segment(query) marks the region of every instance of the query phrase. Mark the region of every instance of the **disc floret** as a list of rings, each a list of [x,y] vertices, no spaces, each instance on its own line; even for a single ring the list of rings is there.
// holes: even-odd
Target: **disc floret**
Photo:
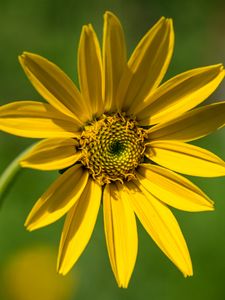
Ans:
[[[85,127],[80,139],[80,147],[83,153],[81,162],[88,170],[92,177],[102,185],[114,181],[118,180],[122,182],[126,180],[130,180],[135,178],[135,170],[142,161],[143,159],[145,148],[145,138],[146,136],[144,128],[138,127],[138,123],[133,119],[122,114],[105,115]]]

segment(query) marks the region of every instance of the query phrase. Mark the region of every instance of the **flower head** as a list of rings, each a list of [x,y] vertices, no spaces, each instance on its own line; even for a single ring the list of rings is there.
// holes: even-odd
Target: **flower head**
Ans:
[[[138,44],[128,61],[122,26],[117,17],[108,11],[104,16],[103,45],[101,49],[95,32],[91,25],[83,26],[78,51],[78,60],[79,90],[75,85],[57,66],[36,54],[25,53],[20,56],[20,63],[31,82],[39,93],[48,103],[25,101],[14,102],[0,108],[0,130],[24,137],[43,138],[21,162],[21,166],[43,170],[63,170],[62,174],[39,199],[31,211],[25,224],[30,231],[50,224],[67,214],[61,238],[58,259],[58,271],[64,275],[71,269],[85,248],[92,234],[101,202],[103,206],[104,223],[106,240],[111,266],[119,286],[127,287],[135,264],[138,243],[136,224],[136,215],[154,241],[175,265],[187,276],[192,275],[192,264],[186,244],[178,224],[168,206],[187,211],[213,211],[213,202],[196,186],[177,172],[190,175],[212,177],[225,175],[225,162],[212,153],[196,146],[186,143],[204,136],[225,124],[225,101],[197,108],[193,108],[204,101],[217,87],[223,79],[225,72],[221,64],[194,69],[178,75],[160,85],[168,67],[173,52],[174,38],[172,20],[163,17],[150,29]]]

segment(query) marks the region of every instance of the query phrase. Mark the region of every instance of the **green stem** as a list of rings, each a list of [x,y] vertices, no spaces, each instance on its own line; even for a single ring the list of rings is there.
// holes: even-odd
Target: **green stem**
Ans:
[[[20,161],[25,154],[27,154],[31,149],[34,145],[33,145],[29,147],[17,156],[7,167],[0,177],[0,207],[2,204],[3,200],[11,186],[12,186],[12,183],[16,181],[15,180],[21,169],[20,165]]]

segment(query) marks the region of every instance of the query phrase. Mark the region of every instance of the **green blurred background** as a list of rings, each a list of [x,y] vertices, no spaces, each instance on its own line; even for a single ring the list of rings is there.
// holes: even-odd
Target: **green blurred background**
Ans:
[[[135,269],[128,290],[118,289],[110,268],[105,245],[101,211],[91,242],[70,275],[56,278],[68,289],[68,293],[57,293],[58,297],[54,296],[54,291],[61,290],[57,281],[46,279],[46,276],[55,276],[55,265],[45,263],[39,268],[33,263],[44,255],[42,249],[52,249],[52,259],[56,262],[57,248],[63,223],[62,220],[48,227],[32,233],[26,232],[23,225],[26,216],[37,199],[57,176],[56,172],[43,172],[28,170],[23,170],[5,200],[0,212],[0,299],[7,300],[48,300],[97,299],[101,300],[130,299],[174,300],[185,299],[225,300],[225,178],[205,179],[190,178],[196,183],[216,202],[216,212],[204,213],[190,213],[174,211],[186,238],[193,261],[194,277],[186,279],[158,249],[144,231],[139,224],[139,251]],[[131,51],[142,36],[162,15],[173,18],[176,38],[174,55],[166,78],[192,68],[218,63],[225,63],[225,1],[199,0],[195,1],[163,0],[104,0],[95,1],[87,0],[78,1],[70,0],[0,0],[0,105],[16,100],[41,100],[39,96],[28,81],[18,63],[17,56],[24,50],[40,54],[53,61],[76,81],[76,53],[82,24],[92,23],[101,39],[102,31],[102,16],[105,10],[110,10],[117,14],[124,26],[129,52]],[[9,162],[32,141],[0,133],[0,172],[2,172]],[[202,140],[195,142],[196,145],[201,145],[225,159],[225,131],[221,130]],[[208,101],[225,100],[225,81]],[[43,285],[43,280],[50,283],[43,288],[43,296],[37,296],[34,291]],[[22,264],[24,257],[28,257],[28,262]],[[19,283],[19,278],[25,282],[25,286]],[[46,250],[47,258],[50,250]],[[9,290],[16,290],[14,294]]]

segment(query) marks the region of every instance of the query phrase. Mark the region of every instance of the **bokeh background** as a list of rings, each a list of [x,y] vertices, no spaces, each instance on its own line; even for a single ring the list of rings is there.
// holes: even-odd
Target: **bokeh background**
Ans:
[[[128,290],[118,289],[110,268],[106,250],[101,212],[93,235],[88,247],[71,273],[64,278],[55,273],[57,250],[63,220],[33,233],[26,232],[23,226],[24,221],[33,204],[57,176],[57,172],[43,172],[28,170],[23,170],[7,196],[0,210],[0,300],[57,300],[96,299],[100,300],[129,299],[173,300],[180,299],[187,300],[191,299],[220,300],[225,299],[225,178],[205,179],[190,178],[197,184],[216,202],[216,212],[202,213],[190,213],[174,211],[188,243],[194,266],[194,277],[186,279],[158,249],[144,231],[139,224],[139,251],[135,269]],[[76,81],[76,53],[82,24],[92,23],[101,39],[102,33],[102,16],[105,10],[110,10],[117,14],[121,20],[125,31],[129,53],[142,36],[162,15],[173,18],[176,37],[175,52],[166,78],[192,68],[218,63],[225,63],[225,2],[217,0],[191,0],[187,1],[171,0],[97,0],[0,0],[0,105],[16,100],[41,100],[39,96],[30,84],[19,65],[17,57],[24,50],[40,54],[55,62]],[[11,160],[33,141],[8,135],[0,132],[0,171],[1,173]],[[220,130],[206,138],[195,142],[225,159],[225,130]],[[224,81],[207,102],[225,99],[225,83]]]

